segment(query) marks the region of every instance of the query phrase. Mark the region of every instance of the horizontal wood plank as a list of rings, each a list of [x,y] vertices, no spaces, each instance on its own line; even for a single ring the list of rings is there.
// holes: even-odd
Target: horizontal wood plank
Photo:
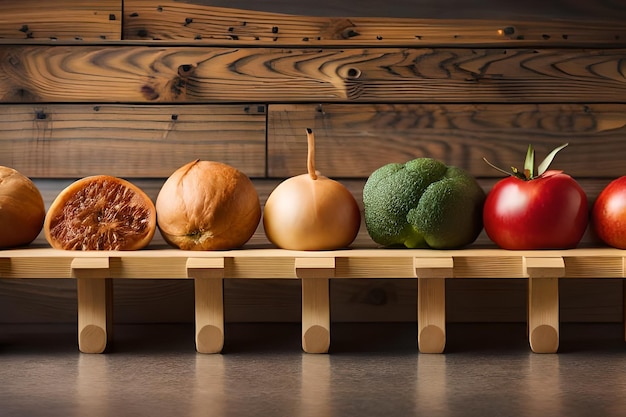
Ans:
[[[265,177],[265,139],[266,113],[264,105],[181,106],[82,105],[50,104],[37,106],[29,105],[3,105],[0,114],[0,165],[9,166],[30,177],[45,178],[78,178],[89,175],[102,174],[124,177],[167,178],[174,170],[195,159],[213,160],[230,164],[250,176]]]
[[[424,15],[417,11],[415,6],[399,5],[405,12],[404,17],[382,17],[394,7],[378,5],[378,16],[353,16],[360,10],[361,4],[345,11],[349,15],[335,16],[312,16],[313,10],[300,6],[304,14],[298,15],[254,10],[257,5],[242,8],[224,7],[215,7],[200,1],[186,2],[147,0],[126,0],[125,5],[124,40],[183,40],[200,44],[218,42],[236,45],[262,44],[319,46],[324,45],[376,46],[473,45],[537,45],[541,46],[622,45],[626,42],[626,30],[620,20],[610,21],[605,19],[591,20],[588,15],[586,20],[567,21],[536,17],[540,21],[505,18],[486,20],[485,16],[468,18],[462,15],[453,19],[417,17]]]
[[[574,102],[622,102],[626,93],[626,81],[623,74],[624,49],[432,49],[392,48],[376,49],[242,48],[192,47],[4,45],[0,47],[0,102],[96,102],[191,103],[232,101],[269,103],[308,102],[385,102],[389,103],[420,102],[428,103],[445,102],[465,103]]]
[[[613,178],[624,174],[622,156],[626,151],[622,138],[626,132],[626,105],[592,104],[584,105],[358,105],[321,104],[317,105],[271,105],[268,114],[268,176],[286,177],[302,173],[306,167],[306,127],[314,128],[317,144],[317,166],[324,174],[334,177],[363,178],[385,163],[404,162],[417,157],[432,157],[466,169],[477,177],[493,177],[501,175],[483,162],[483,156],[500,167],[523,164],[522,158],[531,139],[539,157],[560,144],[569,141],[570,147],[560,153],[554,165],[577,177]],[[10,166],[31,177],[44,178],[74,178],[102,173],[124,177],[166,177],[178,167],[193,159],[211,159],[231,164],[253,177],[265,177],[265,105],[185,106],[49,105],[5,105],[0,118],[0,165]]]
[[[104,0],[96,2],[86,2],[82,0],[45,1],[35,0],[21,0],[17,2],[13,0],[0,0],[0,40],[28,40],[32,41],[47,40],[72,40],[87,41],[120,40],[122,32],[122,22],[123,14],[121,0]]]
[[[259,11],[275,13],[325,17],[329,16],[340,17],[350,16],[371,17],[390,17],[442,19],[510,19],[514,17],[537,21],[541,19],[562,20],[591,20],[620,21],[626,18],[626,10],[618,0],[598,0],[591,2],[584,0],[530,0],[522,2],[514,2],[498,0],[482,0],[479,8],[477,3],[469,1],[449,0],[388,0],[384,2],[377,0],[318,0],[314,2],[296,2],[289,0],[274,0],[258,2],[251,2],[247,0],[185,0],[185,3],[192,4],[199,9],[212,6],[242,9],[251,12]],[[135,4],[135,0],[126,0],[124,4]],[[141,0],[143,1],[155,3],[155,0]]]
[[[313,128],[316,141],[316,168],[326,175],[345,178],[366,177],[382,165],[393,162],[403,163],[417,157],[429,157],[466,169],[476,177],[497,178],[503,176],[484,162],[483,156],[497,166],[508,169],[511,165],[523,169],[523,160],[529,143],[535,147],[537,161],[561,144],[570,143],[569,147],[559,153],[552,165],[556,169],[561,169],[578,178],[614,178],[626,174],[623,158],[626,153],[626,104],[451,104],[445,105],[325,104],[269,105],[268,122],[268,176],[273,177],[292,176],[306,171],[307,142],[305,128]]]

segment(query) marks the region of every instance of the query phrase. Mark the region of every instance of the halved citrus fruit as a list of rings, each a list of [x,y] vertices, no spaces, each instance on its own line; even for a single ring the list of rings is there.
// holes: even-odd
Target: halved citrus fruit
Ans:
[[[69,250],[136,250],[147,246],[153,238],[156,228],[156,209],[150,198],[137,186],[123,179],[106,175],[95,175],[78,180],[67,187],[58,195],[49,208],[44,223],[44,232],[47,240],[53,248]]]

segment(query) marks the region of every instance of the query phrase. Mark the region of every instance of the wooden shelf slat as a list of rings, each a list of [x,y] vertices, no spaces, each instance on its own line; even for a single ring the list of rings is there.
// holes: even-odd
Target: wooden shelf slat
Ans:
[[[453,250],[360,248],[331,251],[293,251],[264,247],[255,248],[251,247],[237,250],[200,252],[156,248],[144,250],[123,252],[109,251],[95,252],[65,251],[48,248],[28,248],[4,250],[0,251],[0,278],[72,278],[72,263],[83,258],[91,259],[104,258],[109,260],[110,278],[143,279],[188,279],[187,262],[191,258],[198,262],[224,258],[224,279],[299,279],[294,268],[295,259],[309,259],[316,263],[319,258],[335,259],[335,278],[415,278],[414,259],[427,259],[444,256],[452,258],[454,263],[450,278],[524,278],[528,276],[523,259],[530,257],[534,259],[561,257],[565,266],[562,278],[626,278],[623,265],[626,252],[618,249],[606,247],[537,251],[510,251],[494,248],[472,248]]]

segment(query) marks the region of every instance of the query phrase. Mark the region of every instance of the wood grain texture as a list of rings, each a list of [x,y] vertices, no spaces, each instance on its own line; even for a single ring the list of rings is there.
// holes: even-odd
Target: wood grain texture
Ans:
[[[77,258],[108,258],[109,266],[108,277],[118,279],[190,279],[186,266],[188,258],[224,259],[224,279],[262,279],[271,278],[294,279],[300,278],[294,265],[295,259],[310,258],[311,262],[326,258],[336,262],[334,278],[352,279],[365,278],[416,278],[415,258],[431,258],[438,253],[430,249],[406,249],[371,247],[352,247],[328,251],[289,251],[265,245],[257,247],[239,248],[223,251],[186,251],[173,248],[151,248],[133,251],[67,251],[44,247],[14,248],[0,251],[0,256],[11,261],[2,267],[2,278],[25,279],[45,277],[41,266],[45,266],[56,273],[48,278],[73,278],[71,265],[75,263]],[[578,279],[583,278],[609,278],[620,279],[626,277],[624,270],[601,276],[591,268],[582,267],[590,274],[583,277],[577,269],[569,276],[571,270],[567,267],[570,258],[577,258],[581,262],[594,265],[605,260],[609,262],[624,255],[622,250],[610,247],[581,247],[573,249],[536,251],[530,250],[507,251],[492,245],[488,247],[470,247],[444,251],[446,256],[453,258],[453,270],[449,278],[526,278],[531,275],[523,262],[524,258],[563,258],[562,265],[566,266],[559,271],[560,278]],[[487,268],[482,264],[499,262],[503,268]],[[371,263],[371,267],[363,271],[361,259]],[[261,264],[268,269],[258,268]]]
[[[28,40],[32,41],[49,40],[71,40],[88,41],[117,40],[121,39],[123,13],[121,0],[106,0],[95,2],[87,2],[80,0],[46,1],[34,0],[22,0],[18,2],[11,0],[0,0],[0,40]]]
[[[388,0],[383,3],[378,0],[319,0],[315,2],[294,2],[290,0],[273,0],[252,3],[248,0],[185,0],[186,4],[200,7],[226,7],[254,11],[324,17],[328,16],[343,17],[347,16],[380,17],[427,18],[438,19],[505,19],[520,18],[532,20],[547,19],[570,20],[598,20],[619,21],[626,18],[626,10],[621,2],[612,0],[598,0],[591,2],[584,0],[529,0],[522,2],[516,2],[497,0],[482,0],[479,8],[476,2],[456,0]],[[127,0],[125,4],[134,4],[135,0]]]
[[[382,104],[306,104],[284,105],[277,104],[269,106],[268,121],[268,175],[273,178],[301,174],[305,167],[307,148],[305,128],[313,128],[316,139],[316,167],[323,173],[330,176],[350,178],[367,177],[380,166],[394,162],[402,163],[418,157],[430,157],[465,169],[477,177],[502,177],[499,173],[484,162],[483,157],[505,169],[512,165],[523,169],[523,158],[529,143],[535,147],[537,160],[541,160],[551,150],[564,143],[570,143],[569,147],[559,153],[552,166],[578,177],[614,178],[624,174],[623,158],[615,156],[626,154],[626,104],[449,104],[445,105],[423,104],[390,105]]]
[[[0,114],[0,165],[11,166],[29,177],[46,178],[77,178],[90,175],[105,174],[123,177],[165,178],[181,166],[196,159],[212,160],[227,163],[252,176],[265,177],[265,105],[179,106],[88,105],[50,104],[37,106],[27,105],[4,105]]]
[[[418,298],[417,306],[418,328],[418,346],[421,353],[441,353],[444,351],[446,339],[445,294],[445,280],[440,278],[418,278],[418,290],[417,294]]]
[[[475,105],[471,104],[447,105],[303,104],[299,105],[273,105],[269,106],[267,139],[268,161],[267,173],[271,177],[280,178],[302,173],[306,156],[305,128],[312,127],[316,133],[318,170],[332,177],[363,178],[385,163],[406,161],[419,157],[432,157],[466,169],[477,177],[492,177],[501,175],[483,162],[483,157],[502,167],[522,165],[521,157],[531,139],[539,157],[562,143],[569,142],[571,147],[560,153],[554,165],[577,177],[617,177],[623,174],[623,161],[615,156],[626,152],[622,138],[626,132],[626,104]],[[208,159],[229,163],[252,177],[265,177],[265,105],[168,106],[76,105],[49,104],[45,105],[7,105],[0,117],[0,165],[10,166],[32,178],[73,178],[101,173],[125,177],[163,178],[192,159]],[[176,146],[177,152],[171,152],[171,146]]]
[[[190,2],[165,2],[153,0],[125,0],[124,40],[183,40],[196,43],[260,44],[317,46],[324,45],[366,45],[370,46],[413,45],[452,45],[503,44],[548,46],[563,45],[624,45],[626,32],[620,20],[586,16],[586,20],[552,20],[544,16],[534,16],[544,21],[539,24],[532,20],[524,20],[517,16],[511,16],[487,19],[485,15],[469,17],[461,15],[453,18],[424,18],[416,5],[400,5],[395,11],[404,10],[405,14],[400,17],[379,17],[389,12],[393,13],[393,4],[388,7],[378,6],[378,16],[354,16],[361,8],[360,4],[345,10],[346,15],[314,16],[321,12],[300,6],[303,14],[288,14],[254,10],[257,6],[245,5],[242,10],[226,3],[227,7],[218,7],[198,1]]]
[[[594,265],[597,258],[610,260],[621,252],[616,250],[588,249],[561,251],[505,253],[499,250],[470,250],[446,252],[454,258],[455,279],[449,279],[446,305],[450,311],[449,319],[464,321],[489,320],[519,321],[525,310],[523,268],[522,262],[508,263],[510,271],[494,269],[479,274],[483,276],[520,275],[518,279],[463,279],[458,274],[472,275],[471,271],[465,272],[467,260],[478,257],[488,260],[508,256],[522,257],[530,254],[549,257],[555,255],[565,256],[566,276],[569,262],[575,257]],[[366,279],[332,279],[333,320],[415,320],[415,279],[408,279],[413,273],[413,255],[428,256],[427,251],[412,251],[354,250],[336,252],[339,277],[345,277],[346,272],[343,257],[376,261],[379,265],[386,264],[388,268],[379,268],[381,277],[392,277],[407,273],[405,279],[377,279],[370,276]],[[124,322],[193,320],[193,280],[186,279],[186,254],[175,249],[160,253],[156,251],[143,251],[123,254],[124,262],[143,262],[145,274],[154,274],[155,268],[145,266],[154,263],[159,265],[181,263],[180,271],[171,270],[173,280],[124,279],[119,276],[141,276],[136,272],[121,275],[111,258],[115,287],[116,317],[123,317]],[[295,279],[263,280],[225,279],[226,320],[253,321],[271,317],[278,320],[291,317],[298,321],[299,281]],[[9,309],[3,319],[16,320],[16,314],[26,321],[43,313],[42,305],[49,305],[43,321],[66,319],[70,311],[66,306],[74,304],[66,299],[75,299],[75,280],[11,280],[9,271],[4,271],[0,285],[1,309]],[[622,316],[621,279],[580,278],[580,274],[574,273],[574,279],[563,279],[561,298],[565,300],[563,308],[567,320],[579,321],[585,317],[600,321],[620,321]],[[259,256],[281,256],[287,264],[275,263],[270,268],[278,274],[286,267],[294,276],[294,254],[287,251],[234,251],[227,256],[241,257],[242,263],[239,267],[249,277],[259,270],[245,266]],[[66,258],[70,260],[77,256],[93,257],[93,254],[56,252],[48,250],[45,261],[51,267]],[[27,260],[35,250],[11,252],[14,261]],[[30,273],[41,267],[27,262],[17,262],[10,269],[30,269]],[[227,263],[226,278],[240,274]],[[407,257],[406,269],[395,257]],[[194,253],[194,257],[221,255],[208,253]],[[296,256],[328,256],[328,252]],[[66,264],[65,275],[72,273]],[[479,261],[472,268],[482,268]],[[594,273],[591,269],[587,269],[592,277]]]
[[[307,102],[385,102],[392,103],[415,102],[501,102],[508,103],[531,102],[621,102],[626,92],[626,84],[623,73],[624,49],[521,49],[391,48],[371,49],[247,48],[140,46],[87,46],[8,45],[0,47],[0,102],[98,102],[189,103],[234,101],[270,103]]]

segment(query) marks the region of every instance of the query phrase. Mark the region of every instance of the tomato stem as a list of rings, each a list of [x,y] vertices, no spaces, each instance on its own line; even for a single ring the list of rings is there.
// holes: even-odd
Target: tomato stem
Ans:
[[[312,129],[308,128],[306,129],[307,135],[307,143],[308,147],[307,160],[308,173],[312,180],[317,180],[317,174],[315,170],[315,138]]]
[[[539,165],[537,174],[535,177],[534,168],[534,150],[531,144],[529,145],[524,163],[524,169],[521,171],[515,167],[511,167],[511,172],[508,172],[490,163],[484,156],[483,159],[488,165],[502,173],[514,176],[522,180],[526,181],[547,176],[554,171],[546,171],[557,153],[568,145],[568,142],[551,151]]]
[[[533,147],[529,144],[524,164],[524,170],[523,174],[526,180],[531,180],[534,176],[534,157],[535,153]]]

